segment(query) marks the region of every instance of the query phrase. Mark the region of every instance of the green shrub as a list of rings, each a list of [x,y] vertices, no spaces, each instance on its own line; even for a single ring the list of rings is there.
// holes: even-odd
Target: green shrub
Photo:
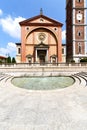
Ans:
[[[71,60],[71,63],[75,63],[75,60]]]
[[[2,61],[0,59],[0,64],[2,64]]]
[[[83,58],[79,61],[82,62],[87,62],[87,58]]]
[[[12,63],[16,63],[16,61],[14,57],[12,59]]]
[[[7,63],[11,63],[11,58],[10,55],[7,59]]]

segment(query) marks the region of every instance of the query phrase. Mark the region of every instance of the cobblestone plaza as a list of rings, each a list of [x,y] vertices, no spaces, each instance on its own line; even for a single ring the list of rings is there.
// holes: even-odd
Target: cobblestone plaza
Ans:
[[[72,73],[71,74],[75,81],[75,83],[71,86],[66,88],[60,89],[43,91],[39,90],[38,91],[19,88],[13,85],[12,85],[11,81],[13,77],[13,73],[6,74],[6,72],[0,74],[0,130],[87,130],[87,86],[86,82],[87,76],[86,72]]]

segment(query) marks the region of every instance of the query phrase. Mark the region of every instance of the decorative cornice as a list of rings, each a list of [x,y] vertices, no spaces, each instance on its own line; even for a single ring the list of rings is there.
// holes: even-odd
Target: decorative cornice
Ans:
[[[21,43],[14,43],[17,45],[21,45]]]
[[[72,24],[72,26],[87,26],[87,24]]]
[[[26,25],[29,26],[27,25],[34,26],[39,26],[37,25],[46,26],[63,26],[63,24],[55,20],[44,15],[39,15],[34,17],[33,17],[25,20],[19,23],[20,25],[21,26]],[[32,23],[30,22],[37,19],[41,18],[42,18],[47,20],[51,22],[53,23]]]
[[[49,23],[24,23],[20,25],[27,26],[43,26],[41,27],[48,26],[54,26],[55,27],[62,26],[62,24],[58,24],[54,23],[55,24]]]
[[[87,9],[86,7],[74,7],[71,9],[79,9],[84,10],[82,9]]]

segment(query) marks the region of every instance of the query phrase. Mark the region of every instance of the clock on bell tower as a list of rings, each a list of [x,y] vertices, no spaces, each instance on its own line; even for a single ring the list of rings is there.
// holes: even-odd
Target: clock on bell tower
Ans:
[[[77,20],[82,20],[82,14],[81,13],[77,13]]]
[[[83,58],[87,57],[86,51],[87,45],[87,40],[86,35],[87,37],[86,31],[87,33],[86,29],[87,31],[86,17],[86,13],[87,9],[86,4],[86,0],[66,0],[66,40],[67,56],[66,54],[67,61],[71,61],[74,60],[75,62],[79,62],[81,58]]]

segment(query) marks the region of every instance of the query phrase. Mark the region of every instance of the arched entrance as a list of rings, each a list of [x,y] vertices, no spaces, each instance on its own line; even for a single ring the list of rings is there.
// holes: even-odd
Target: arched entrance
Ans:
[[[39,63],[42,64],[44,64],[46,62],[46,58],[47,50],[38,50],[37,53],[39,59]]]
[[[43,64],[47,62],[48,62],[48,50],[49,46],[44,44],[42,41],[41,43],[35,46],[35,62],[37,62],[41,64]]]

